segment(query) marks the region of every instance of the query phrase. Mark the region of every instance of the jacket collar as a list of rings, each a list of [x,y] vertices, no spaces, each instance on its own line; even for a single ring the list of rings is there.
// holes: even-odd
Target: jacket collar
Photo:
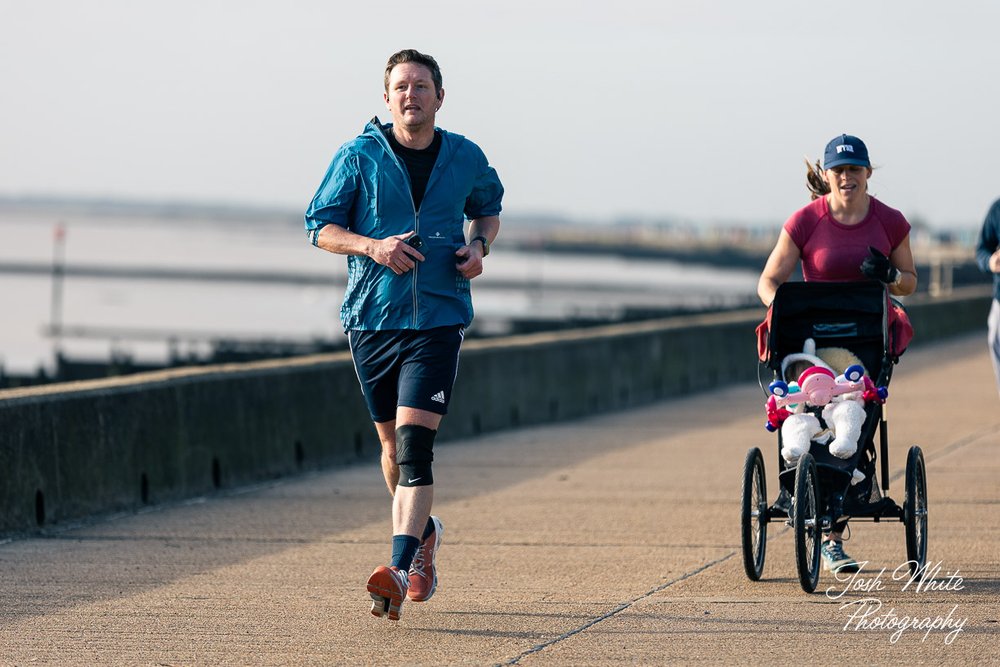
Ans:
[[[392,151],[385,133],[391,131],[393,123],[382,124],[377,116],[373,116],[371,120],[366,124],[364,131],[363,136],[368,136],[376,140],[382,147],[387,152],[391,155]],[[439,163],[443,163],[445,160],[449,160],[463,137],[459,135],[449,132],[436,126],[434,130],[441,134],[442,140],[441,149],[438,159]]]

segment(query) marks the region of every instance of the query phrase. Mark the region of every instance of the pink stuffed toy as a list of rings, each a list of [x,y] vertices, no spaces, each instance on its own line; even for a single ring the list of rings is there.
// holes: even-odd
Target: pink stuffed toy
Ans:
[[[883,402],[887,395],[886,388],[876,388],[859,363],[853,363],[838,377],[827,363],[816,355],[814,342],[810,338],[805,344],[803,353],[790,355],[783,361],[782,368],[784,374],[808,364],[799,374],[796,382],[774,381],[769,388],[772,394],[765,404],[768,420],[765,428],[772,431],[782,429],[782,456],[788,465],[794,465],[803,454],[809,451],[812,440],[828,446],[831,454],[842,459],[850,458],[856,451],[866,416],[864,405],[866,401]],[[828,428],[824,429],[814,413],[806,409],[810,407],[822,409],[821,415]],[[847,355],[852,361],[858,359],[842,348],[828,348],[842,356]],[[865,478],[863,474],[855,470],[853,484]]]

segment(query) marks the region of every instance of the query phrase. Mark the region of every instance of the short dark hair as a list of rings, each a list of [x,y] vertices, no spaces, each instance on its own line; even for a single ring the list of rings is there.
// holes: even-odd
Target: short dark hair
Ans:
[[[411,62],[427,67],[430,71],[435,88],[436,93],[440,94],[443,83],[441,72],[437,63],[433,57],[422,53],[414,49],[404,49],[390,56],[386,66],[384,78],[384,84],[386,92],[388,92],[390,75],[393,68],[399,64]]]

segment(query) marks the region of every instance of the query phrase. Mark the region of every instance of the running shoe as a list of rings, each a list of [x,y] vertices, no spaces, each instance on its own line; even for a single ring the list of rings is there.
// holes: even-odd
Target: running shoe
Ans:
[[[860,568],[858,563],[844,552],[841,541],[826,540],[821,547],[821,554],[824,564],[824,569],[835,574],[842,572],[849,573],[859,572]]]
[[[407,594],[410,601],[421,602],[429,600],[435,592],[437,584],[436,555],[442,543],[443,525],[438,517],[432,515],[430,518],[434,525],[434,530],[421,544],[417,550],[409,570],[410,587]]]
[[[367,589],[373,601],[371,611],[373,615],[380,617],[387,615],[389,620],[398,621],[401,615],[401,605],[406,598],[409,585],[407,573],[399,571],[396,567],[378,566],[370,577],[367,583]]]

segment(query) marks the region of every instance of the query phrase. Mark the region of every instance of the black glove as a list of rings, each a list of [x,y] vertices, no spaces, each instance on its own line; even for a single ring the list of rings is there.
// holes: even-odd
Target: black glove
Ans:
[[[888,284],[894,283],[898,278],[900,274],[899,270],[893,267],[888,257],[874,247],[869,246],[870,256],[864,259],[860,267],[860,269],[866,277]]]

